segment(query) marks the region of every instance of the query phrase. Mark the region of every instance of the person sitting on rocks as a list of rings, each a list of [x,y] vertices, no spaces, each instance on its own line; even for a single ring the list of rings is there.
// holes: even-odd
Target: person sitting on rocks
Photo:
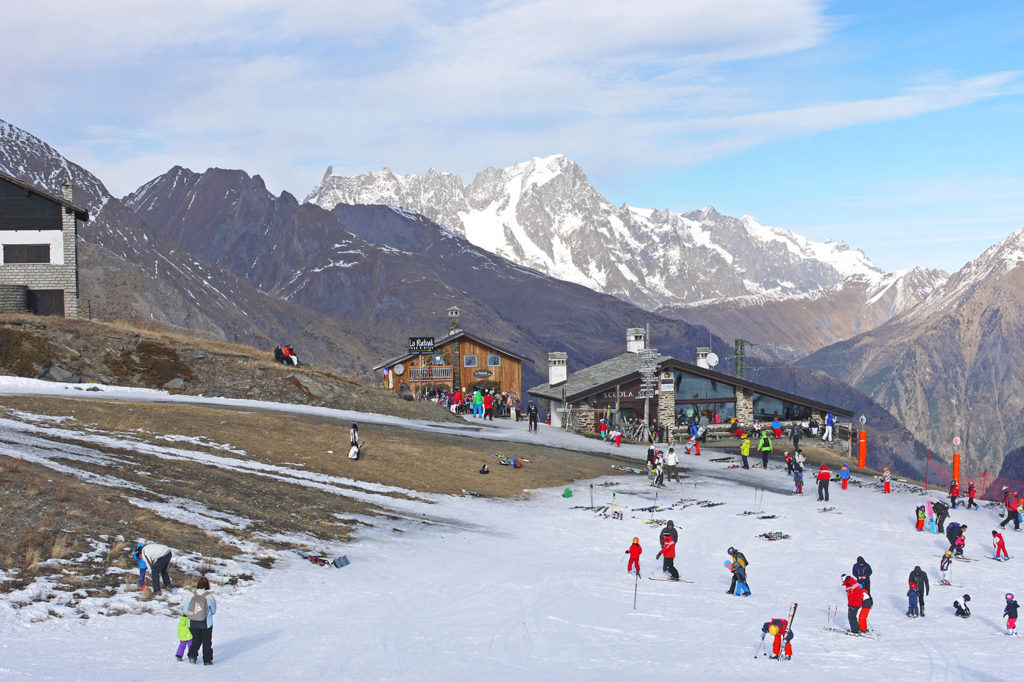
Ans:
[[[274,350],[274,358],[276,362],[283,364],[285,363],[285,358],[282,345],[278,344]]]
[[[289,364],[296,367],[299,363],[297,356],[293,348],[289,345],[284,345],[282,349],[282,353],[284,357],[284,364]]]

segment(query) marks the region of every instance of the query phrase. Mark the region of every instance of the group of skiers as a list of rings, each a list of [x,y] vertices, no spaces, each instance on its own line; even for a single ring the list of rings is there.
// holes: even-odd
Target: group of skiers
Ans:
[[[674,447],[669,447],[667,453],[656,449],[653,445],[648,448],[647,457],[647,462],[648,470],[654,477],[654,481],[653,485],[660,487],[664,485],[665,479],[670,480],[680,481],[678,466],[679,462],[678,456],[675,451]]]
[[[663,560],[662,570],[669,575],[669,580],[676,581],[680,580],[678,571],[673,564],[676,554],[676,544],[678,540],[678,533],[674,526],[674,522],[669,519],[659,535],[660,548],[655,557]],[[643,551],[638,537],[634,537],[632,543],[625,553],[630,557],[627,567],[627,571],[639,578],[640,572],[639,559]]]

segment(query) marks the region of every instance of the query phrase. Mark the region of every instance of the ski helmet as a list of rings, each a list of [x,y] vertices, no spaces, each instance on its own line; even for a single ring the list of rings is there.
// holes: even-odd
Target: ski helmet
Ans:
[[[632,541],[634,544],[638,544],[639,543],[639,539],[638,537],[634,537]]]
[[[969,594],[965,594],[964,593],[963,598],[965,602],[969,602],[971,599],[970,595]]]
[[[917,587],[916,583],[912,582],[909,583],[909,588],[912,589],[916,589]]]
[[[1006,593],[1005,597],[1006,599],[1006,601],[1011,601],[1014,599],[1014,595],[1011,593]]]
[[[670,520],[665,524],[669,527],[674,527],[674,522],[671,520]]]
[[[774,636],[778,635],[780,631],[778,626],[774,624],[773,624],[769,626],[768,631],[772,636]]]
[[[729,547],[727,550],[727,553],[731,555],[735,553],[736,551],[733,547]]]

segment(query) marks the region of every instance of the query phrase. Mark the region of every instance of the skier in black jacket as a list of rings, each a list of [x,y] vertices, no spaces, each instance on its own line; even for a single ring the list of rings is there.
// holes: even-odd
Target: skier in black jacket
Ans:
[[[665,537],[671,537],[674,543],[678,543],[678,533],[673,521],[669,519],[659,535],[659,543],[663,546]]]
[[[949,515],[949,507],[945,503],[933,499],[931,503],[935,516],[935,520],[938,532],[943,533],[945,532],[945,522]]]
[[[922,570],[920,566],[915,566],[908,578],[908,582],[917,584],[919,608],[921,617],[925,617],[925,607],[924,597],[930,591],[928,577],[926,573]]]
[[[869,593],[871,592],[870,583],[870,577],[872,573],[872,569],[862,556],[857,556],[857,562],[853,565],[852,574],[858,581]]]
[[[745,579],[745,570],[749,563],[743,553],[733,547],[729,547],[727,551],[731,558],[734,565],[737,565],[743,569],[744,577]],[[734,594],[738,580],[737,572],[733,570],[731,584],[727,594]]]
[[[527,409],[528,423],[528,430],[535,433],[538,429],[538,419],[539,411],[536,405],[533,401],[530,401]]]

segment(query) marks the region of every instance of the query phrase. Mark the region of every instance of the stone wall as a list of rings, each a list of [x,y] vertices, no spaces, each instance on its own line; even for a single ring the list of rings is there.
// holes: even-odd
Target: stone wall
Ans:
[[[13,284],[0,284],[0,312],[25,312],[27,309],[26,295],[27,287],[23,285]]]
[[[657,400],[657,425],[669,428],[675,427],[675,393],[673,380],[673,376],[671,372],[664,372],[661,378]]]
[[[754,422],[753,391],[737,386],[735,387],[736,413],[736,417],[737,421],[748,424]]]

